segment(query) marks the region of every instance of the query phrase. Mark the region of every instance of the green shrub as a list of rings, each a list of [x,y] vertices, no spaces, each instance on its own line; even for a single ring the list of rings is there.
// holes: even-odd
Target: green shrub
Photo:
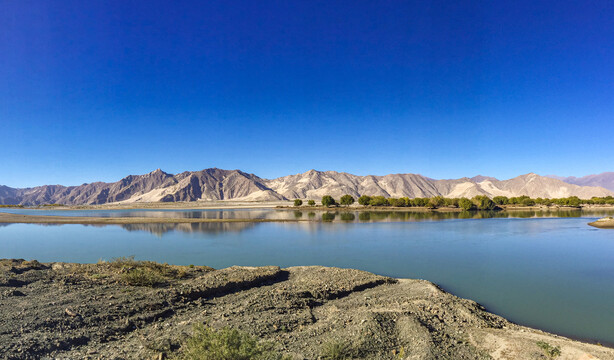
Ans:
[[[113,259],[108,265],[111,269],[117,272],[122,281],[128,285],[137,286],[147,286],[152,287],[165,284],[170,280],[179,279],[186,277],[186,270],[184,267],[158,263],[150,261],[136,261],[133,255],[129,257],[121,257]]]
[[[138,267],[124,272],[120,275],[122,279],[126,284],[134,286],[145,286],[154,287],[163,284],[167,281],[158,273],[151,269],[146,267]]]
[[[182,347],[179,355],[179,359],[190,360],[258,360],[281,359],[281,355],[273,353],[271,344],[257,341],[258,339],[246,333],[227,327],[220,330],[216,330],[199,324],[194,326],[194,333],[186,342]]]
[[[561,352],[559,347],[553,347],[549,344],[543,341],[539,341],[535,344],[537,344],[537,346],[541,348],[545,356],[551,359],[553,359],[561,355]]]
[[[294,206],[298,206],[297,207],[302,205],[303,203],[304,202],[300,199],[295,199],[294,202]]]
[[[321,354],[320,358],[324,360],[338,360],[351,359],[353,351],[350,345],[346,342],[339,340],[333,340],[328,342],[323,345]]]
[[[315,206],[315,201],[313,200],[308,200],[308,205],[311,206]]]

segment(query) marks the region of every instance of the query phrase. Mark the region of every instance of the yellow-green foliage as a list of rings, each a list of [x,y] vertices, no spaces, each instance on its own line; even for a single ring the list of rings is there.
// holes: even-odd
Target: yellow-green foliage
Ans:
[[[535,344],[537,344],[537,346],[541,348],[545,356],[551,359],[553,359],[561,355],[561,352],[559,347],[554,347],[547,343],[543,341],[539,341]]]
[[[327,360],[343,360],[352,358],[353,350],[349,343],[339,340],[331,340],[323,345],[320,359]]]
[[[217,330],[199,324],[194,326],[194,333],[181,348],[178,358],[186,360],[255,360],[284,359],[281,355],[274,353],[270,343],[261,342],[256,338],[244,332],[229,327]]]
[[[165,283],[166,279],[152,269],[143,267],[138,267],[127,271],[121,274],[121,278],[123,279],[126,284],[134,286],[145,286],[154,287]]]
[[[193,267],[174,266],[166,264],[161,264],[150,261],[136,261],[133,257],[122,257],[113,259],[108,265],[111,271],[119,274],[122,281],[129,285],[138,286],[148,286],[152,287],[165,284],[172,280],[181,279],[186,278],[188,270],[193,271],[203,270],[208,271],[212,269],[208,268],[202,268],[196,269]],[[103,266],[108,263],[103,262],[98,264]]]

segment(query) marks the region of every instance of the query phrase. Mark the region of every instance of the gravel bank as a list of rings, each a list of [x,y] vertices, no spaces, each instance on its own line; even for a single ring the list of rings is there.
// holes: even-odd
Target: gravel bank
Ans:
[[[284,269],[276,267],[234,267],[218,270],[205,267],[186,267],[134,262],[126,259],[118,263],[82,264],[53,263],[41,264],[35,261],[0,260],[0,359],[30,359],[51,358],[74,359],[162,359],[179,352],[195,323],[203,323],[214,328],[228,326],[242,330],[274,344],[277,350],[296,359],[319,359],[325,344],[331,340],[347,344],[357,359],[545,359],[536,342],[543,341],[561,349],[560,359],[614,359],[614,349],[580,342],[514,324],[489,312],[473,301],[459,298],[443,291],[429,281],[388,278],[357,270],[319,267],[295,267]],[[145,266],[158,274],[153,278],[132,276]],[[148,286],[135,286],[145,280],[152,280]]]

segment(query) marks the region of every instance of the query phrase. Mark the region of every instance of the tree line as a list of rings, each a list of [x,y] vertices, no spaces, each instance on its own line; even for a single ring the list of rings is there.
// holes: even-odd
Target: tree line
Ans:
[[[465,210],[493,210],[501,206],[550,206],[554,205],[563,206],[578,207],[584,205],[600,204],[605,205],[614,205],[614,199],[612,196],[602,197],[594,197],[590,199],[581,199],[577,196],[573,196],[565,198],[556,198],[552,199],[539,197],[534,199],[525,195],[517,197],[496,196],[491,199],[487,196],[483,195],[477,195],[470,199],[465,197],[459,198],[446,198],[442,196],[438,196],[427,198],[410,198],[406,197],[398,198],[387,198],[383,196],[373,196],[363,195],[358,198],[358,204],[363,206],[394,207],[422,207],[434,209],[443,207],[458,208]],[[341,197],[338,201],[329,195],[324,195],[321,200],[322,206],[330,207],[333,206],[347,206],[352,205],[355,201],[353,196],[346,194]],[[293,202],[295,206],[302,206],[304,201],[297,199]],[[308,206],[315,206],[316,204],[314,200],[308,200]]]

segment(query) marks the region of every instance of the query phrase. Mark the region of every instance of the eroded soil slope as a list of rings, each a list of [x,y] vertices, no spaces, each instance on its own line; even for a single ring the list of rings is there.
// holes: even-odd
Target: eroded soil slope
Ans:
[[[427,281],[387,278],[356,270],[319,267],[296,267],[285,269],[274,267],[234,267],[218,270],[205,267],[184,267],[135,262],[125,258],[114,263],[89,264],[41,263],[18,260],[0,260],[0,359],[63,358],[68,359],[162,359],[177,353],[197,322],[215,328],[228,326],[242,330],[274,344],[276,350],[297,359],[318,359],[323,353],[324,346],[332,341],[351,347],[352,358],[369,359],[535,359],[546,358],[536,343],[541,340],[561,349],[560,359],[614,359],[614,349],[579,342],[513,324],[500,317],[487,312],[477,303],[448,294]]]

